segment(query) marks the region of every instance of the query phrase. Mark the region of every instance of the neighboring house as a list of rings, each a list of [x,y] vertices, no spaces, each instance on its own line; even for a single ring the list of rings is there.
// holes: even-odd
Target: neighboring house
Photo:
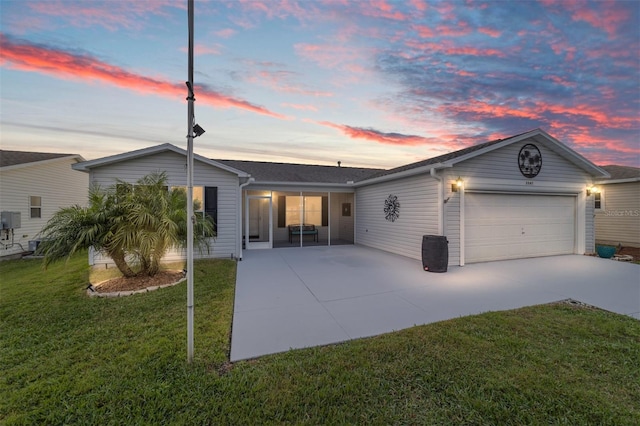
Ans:
[[[81,155],[0,150],[0,211],[2,215],[2,229],[0,233],[0,257],[22,253],[33,249],[34,243],[29,246],[29,241],[36,241],[41,230],[54,213],[61,208],[76,204],[87,205],[88,179],[86,174],[73,170],[71,166],[84,160]]]
[[[565,254],[581,254],[594,251],[594,196],[586,193],[596,180],[608,177],[607,173],[542,130],[538,129],[518,135],[477,145],[427,160],[388,170],[227,160],[214,161],[195,155],[194,194],[209,193],[215,197],[218,235],[210,256],[242,258],[243,249],[263,249],[343,244],[360,244],[421,260],[422,235],[445,235],[449,242],[449,265],[460,265],[473,262]],[[89,172],[91,184],[112,185],[117,177],[131,182],[151,172],[164,171],[168,173],[170,186],[184,186],[186,182],[186,151],[169,144],[149,148],[77,164],[74,169]],[[297,223],[309,225],[307,233],[295,232]]]
[[[624,166],[609,165],[601,167],[611,175],[610,179],[597,180],[598,192],[594,194],[595,202],[595,221],[596,243],[603,244],[620,245],[626,247],[640,247],[640,168]]]

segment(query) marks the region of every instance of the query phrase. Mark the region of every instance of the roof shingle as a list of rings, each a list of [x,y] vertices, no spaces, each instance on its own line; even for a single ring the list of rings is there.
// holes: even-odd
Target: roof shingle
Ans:
[[[601,168],[607,171],[611,176],[610,180],[628,179],[639,178],[640,176],[640,168],[632,167],[628,166],[612,165],[607,165],[605,166],[601,166]]]
[[[47,153],[18,151],[0,150],[0,167],[4,167],[48,160],[57,158],[73,156],[75,154]]]
[[[374,174],[381,172],[382,169],[311,165],[302,164],[280,163],[234,160],[213,160],[234,168],[248,173],[259,182],[284,182],[345,184],[350,181],[356,181],[364,179]]]

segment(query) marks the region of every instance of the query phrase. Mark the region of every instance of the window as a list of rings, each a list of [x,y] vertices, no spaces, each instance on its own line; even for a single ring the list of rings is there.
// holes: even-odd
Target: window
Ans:
[[[218,229],[217,226],[218,221],[217,214],[217,187],[211,187],[193,186],[194,214],[206,214],[212,218],[214,222],[214,230],[216,233]],[[182,186],[171,187],[171,190],[181,190],[186,192],[187,188]]]
[[[600,190],[599,192],[594,193],[594,206],[595,210],[603,210],[604,205],[603,200],[603,194]]]
[[[328,197],[324,196],[279,196],[279,211],[278,226],[282,227],[290,225],[303,224],[322,226],[328,226]]]
[[[41,197],[39,196],[30,196],[29,198],[30,214],[30,218],[34,219],[38,219],[42,217],[42,210]]]

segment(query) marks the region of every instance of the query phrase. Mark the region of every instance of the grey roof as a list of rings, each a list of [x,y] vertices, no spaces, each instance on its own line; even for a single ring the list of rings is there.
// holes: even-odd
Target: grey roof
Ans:
[[[640,168],[632,167],[628,166],[612,165],[607,165],[605,166],[601,166],[601,168],[607,171],[611,176],[610,180],[631,179],[636,178],[640,178]]]
[[[258,182],[287,182],[310,183],[328,183],[332,184],[363,180],[384,170],[381,169],[329,166],[298,164],[232,160],[213,160],[215,161],[248,173]]]
[[[47,153],[18,151],[4,150],[0,150],[0,167],[4,167],[22,164],[24,164],[42,161],[64,157],[74,156],[76,154]]]

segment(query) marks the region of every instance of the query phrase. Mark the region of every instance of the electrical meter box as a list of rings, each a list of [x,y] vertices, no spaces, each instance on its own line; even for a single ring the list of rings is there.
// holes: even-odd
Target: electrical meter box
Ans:
[[[16,212],[2,211],[0,214],[1,219],[2,229],[17,229],[21,227],[21,212]]]

